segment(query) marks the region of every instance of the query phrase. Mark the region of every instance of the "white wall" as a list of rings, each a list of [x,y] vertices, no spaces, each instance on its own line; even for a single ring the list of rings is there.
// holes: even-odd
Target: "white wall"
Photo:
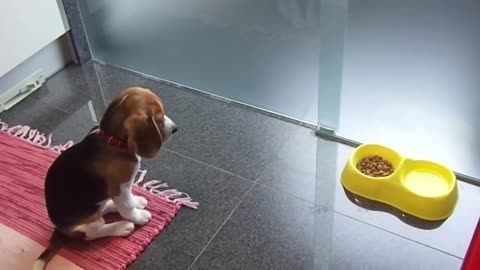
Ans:
[[[69,29],[62,18],[63,10],[60,9],[57,0],[2,0],[0,3],[0,9],[2,12],[0,19],[0,78],[4,75],[65,33]]]
[[[47,78],[53,75],[59,71],[69,63],[73,62],[75,58],[68,34],[65,34],[49,44],[10,71],[0,77],[0,96],[7,91],[15,86],[21,81],[36,72],[40,70],[42,75]]]

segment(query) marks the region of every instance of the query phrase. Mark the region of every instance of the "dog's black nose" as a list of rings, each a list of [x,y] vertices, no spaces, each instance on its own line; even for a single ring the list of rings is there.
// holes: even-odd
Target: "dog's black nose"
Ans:
[[[172,134],[175,134],[178,130],[176,127],[172,129]]]

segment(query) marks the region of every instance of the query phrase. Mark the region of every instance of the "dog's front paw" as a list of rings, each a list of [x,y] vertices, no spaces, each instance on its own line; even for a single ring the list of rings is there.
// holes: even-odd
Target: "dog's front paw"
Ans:
[[[120,221],[116,227],[115,225],[115,232],[113,232],[113,235],[116,236],[123,237],[127,236],[131,234],[135,228],[135,227],[134,223],[127,221]]]
[[[140,209],[145,209],[148,204],[148,203],[147,199],[141,196],[134,196],[135,200],[135,208]]]
[[[143,225],[147,223],[151,218],[152,216],[150,212],[146,210],[140,209],[134,209],[132,212],[132,214],[130,220],[134,223],[138,225]]]

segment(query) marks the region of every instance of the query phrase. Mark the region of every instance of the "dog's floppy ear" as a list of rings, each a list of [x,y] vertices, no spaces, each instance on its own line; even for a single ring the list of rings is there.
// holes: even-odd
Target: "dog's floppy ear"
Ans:
[[[127,131],[128,137],[128,146],[130,150],[135,152],[139,156],[147,158],[151,158],[157,155],[163,143],[163,136],[157,123],[155,117],[154,113],[149,114],[145,112],[141,112],[134,114],[127,118],[124,124]]]

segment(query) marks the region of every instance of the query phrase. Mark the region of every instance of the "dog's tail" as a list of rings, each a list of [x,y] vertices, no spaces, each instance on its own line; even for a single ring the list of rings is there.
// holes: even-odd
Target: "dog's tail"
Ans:
[[[49,261],[53,258],[56,254],[64,245],[68,240],[68,237],[66,236],[61,232],[57,229],[55,229],[50,239],[48,247],[44,250],[34,263],[33,270],[44,270]]]

